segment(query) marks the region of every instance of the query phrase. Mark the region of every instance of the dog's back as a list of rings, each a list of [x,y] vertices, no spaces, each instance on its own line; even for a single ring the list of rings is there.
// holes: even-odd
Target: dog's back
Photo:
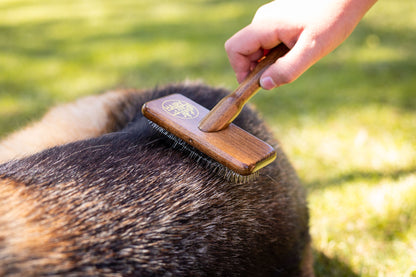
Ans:
[[[22,159],[0,165],[0,275],[33,276],[45,275],[172,276],[270,276],[313,276],[308,224],[308,213],[304,193],[292,168],[277,143],[253,110],[246,108],[235,124],[273,145],[277,150],[277,160],[262,170],[258,179],[246,184],[235,184],[225,181],[209,169],[198,165],[185,153],[171,147],[166,139],[152,130],[140,113],[141,104],[150,99],[173,93],[181,93],[210,109],[227,91],[198,85],[178,85],[142,92],[134,91],[120,92],[106,111],[102,132],[106,134],[94,138],[79,140],[51,148]],[[104,94],[96,99],[108,97]]]

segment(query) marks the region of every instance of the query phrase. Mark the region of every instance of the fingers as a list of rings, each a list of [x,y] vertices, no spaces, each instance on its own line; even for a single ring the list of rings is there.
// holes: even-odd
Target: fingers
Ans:
[[[225,43],[225,48],[231,65],[236,74],[237,81],[241,83],[257,64],[257,62],[264,54],[264,49],[270,49],[281,43],[277,36],[271,36],[269,31],[264,29],[258,31],[255,25],[250,25],[237,33]],[[293,36],[291,45],[286,46],[293,47],[285,56],[278,59],[276,63],[269,67],[261,77],[260,84],[264,89],[269,90],[278,86],[289,83],[295,80],[317,60],[316,56],[317,50],[316,45],[309,40],[301,37],[297,38]]]
[[[264,56],[263,49],[271,49],[280,42],[268,36],[264,36],[265,30],[256,30],[255,26],[249,25],[238,32],[225,43],[225,48],[231,65],[236,75],[238,82],[242,82],[252,69],[253,70],[259,59]]]
[[[300,27],[297,26],[289,30],[282,28],[278,28],[272,27],[272,24],[259,24],[251,24],[238,32],[225,43],[225,48],[231,65],[236,74],[237,81],[241,83],[257,64],[257,62],[264,54],[264,49],[270,49],[278,45],[281,41],[280,34],[285,31],[284,41],[287,46],[293,48],[283,57],[278,59],[276,63],[269,67],[262,76],[260,80],[260,85],[267,90],[289,83],[295,80],[315,62],[318,60],[319,49],[310,36],[305,35]]]
[[[261,57],[260,55],[261,51],[258,46],[251,40],[247,40],[247,35],[244,35],[249,32],[247,28],[243,29],[225,42],[225,49],[229,59],[230,64],[235,72],[238,82],[242,82],[248,74],[252,68],[255,61]]]
[[[282,42],[291,49],[285,56],[280,58],[264,72],[261,78],[261,86],[266,90],[292,82],[320,59],[334,49],[346,39],[358,23],[367,10],[374,4],[377,0],[347,0],[333,1],[329,0],[313,1],[306,0],[280,1],[276,0],[259,8],[250,25],[240,31],[227,41],[225,46],[231,65],[236,73],[237,78],[240,83],[253,68],[257,61],[263,54],[263,49],[270,49]]]

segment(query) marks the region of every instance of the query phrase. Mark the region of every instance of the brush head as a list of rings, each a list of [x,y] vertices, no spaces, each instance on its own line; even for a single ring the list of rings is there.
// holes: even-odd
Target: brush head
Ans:
[[[196,103],[190,99],[180,94],[175,94],[150,101],[144,104],[142,108],[143,115],[159,127],[178,138],[204,154],[237,174],[244,176],[248,176],[253,174],[263,167],[272,162],[276,157],[276,151],[268,144],[240,128],[234,124],[230,124],[226,129],[215,132],[203,132],[198,127],[200,121],[208,114],[209,110]]]

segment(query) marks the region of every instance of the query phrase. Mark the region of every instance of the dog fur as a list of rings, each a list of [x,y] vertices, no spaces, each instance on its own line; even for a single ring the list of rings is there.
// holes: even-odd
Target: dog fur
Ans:
[[[304,190],[280,146],[254,110],[246,107],[234,123],[275,147],[277,154],[277,160],[262,170],[257,180],[244,184],[229,183],[209,169],[196,164],[192,158],[178,149],[173,149],[167,139],[153,131],[139,110],[145,101],[174,93],[180,93],[210,109],[229,91],[198,84],[178,84],[150,90],[122,90],[89,97],[53,109],[38,122],[4,139],[0,144],[0,205],[0,276],[245,276],[313,276],[312,257],[308,224],[309,219]]]

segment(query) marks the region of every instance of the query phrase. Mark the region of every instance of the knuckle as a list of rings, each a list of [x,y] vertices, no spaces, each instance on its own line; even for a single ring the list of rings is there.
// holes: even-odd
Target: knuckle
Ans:
[[[224,47],[226,52],[228,53],[232,52],[233,46],[233,45],[230,39],[229,39],[225,42]]]
[[[278,79],[278,83],[281,85],[286,84],[288,84],[294,81],[297,77],[297,75],[294,70],[293,70],[290,69],[283,72],[278,73],[277,75]]]
[[[287,73],[286,74],[282,74],[280,77],[281,82],[279,83],[283,84],[286,84],[291,83],[294,79],[294,78],[293,74]]]

